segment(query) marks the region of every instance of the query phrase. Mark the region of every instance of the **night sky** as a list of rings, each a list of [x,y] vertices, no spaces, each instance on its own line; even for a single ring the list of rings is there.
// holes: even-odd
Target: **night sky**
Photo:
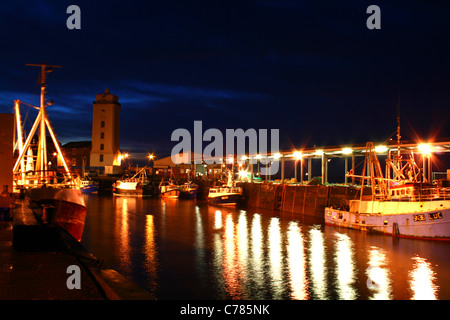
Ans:
[[[171,142],[171,133],[178,128],[185,128],[193,133],[193,120],[203,120],[203,128],[234,129],[280,129],[280,149],[384,141],[396,131],[396,106],[400,99],[403,138],[424,140],[449,137],[450,79],[450,2],[444,1],[367,1],[279,1],[271,0],[249,1],[63,1],[0,1],[0,112],[12,112],[14,98],[39,106],[38,68],[25,66],[26,63],[45,63],[63,66],[48,75],[48,98],[55,102],[48,110],[50,119],[61,142],[91,140],[92,104],[96,95],[108,88],[119,97],[121,105],[121,149],[137,159],[151,151],[159,157],[168,155],[176,142]],[[370,30],[366,27],[367,7],[373,3],[381,8],[381,30]],[[66,8],[73,3],[81,8],[81,30],[68,30]],[[33,109],[28,116],[34,120],[36,113]]]

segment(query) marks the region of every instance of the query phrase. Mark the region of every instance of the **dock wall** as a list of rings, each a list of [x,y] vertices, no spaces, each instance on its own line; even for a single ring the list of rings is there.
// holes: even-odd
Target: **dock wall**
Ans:
[[[355,199],[359,194],[359,188],[348,186],[303,185],[269,184],[253,183],[246,183],[242,185],[247,202],[247,206],[261,208],[265,208],[323,219],[325,207],[330,205],[341,206],[348,200]]]

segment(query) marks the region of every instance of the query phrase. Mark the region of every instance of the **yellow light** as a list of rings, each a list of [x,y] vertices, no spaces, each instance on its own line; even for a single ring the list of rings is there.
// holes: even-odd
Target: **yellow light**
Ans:
[[[316,150],[315,154],[319,156],[322,156],[324,152],[322,151],[324,150]]]
[[[255,158],[257,159],[261,159],[263,157],[259,154],[257,154]]]
[[[149,160],[153,160],[154,159],[154,155],[153,154],[149,154],[148,156]]]
[[[388,149],[387,147],[383,145],[380,145],[375,147],[375,152],[380,153],[386,152]]]
[[[244,161],[248,159],[247,156],[243,155],[241,158],[241,160],[245,160]]]
[[[424,155],[430,155],[432,153],[432,149],[431,145],[427,144],[422,144],[418,145],[418,148],[420,152]]]
[[[298,160],[302,159],[302,153],[297,151],[296,150],[293,154],[294,157]]]
[[[278,159],[282,157],[283,156],[279,153],[276,153],[274,156],[275,159]]]
[[[350,148],[343,148],[342,151],[343,154],[347,154],[347,155],[352,153],[352,149]]]
[[[248,171],[246,170],[239,170],[239,176],[241,179],[249,177],[248,176]]]

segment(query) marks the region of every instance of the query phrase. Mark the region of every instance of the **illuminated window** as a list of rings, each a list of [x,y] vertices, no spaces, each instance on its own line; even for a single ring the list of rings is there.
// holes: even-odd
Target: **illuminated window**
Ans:
[[[76,166],[76,158],[72,158],[72,166]]]

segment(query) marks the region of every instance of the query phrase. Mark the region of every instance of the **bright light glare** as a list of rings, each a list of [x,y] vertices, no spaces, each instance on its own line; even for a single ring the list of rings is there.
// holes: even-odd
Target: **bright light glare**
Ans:
[[[243,179],[248,177],[248,171],[246,170],[240,170],[239,172],[239,176],[242,180]]]
[[[380,153],[386,152],[388,149],[387,147],[383,145],[380,145],[375,147],[375,152]]]
[[[422,144],[418,145],[418,148],[420,152],[424,155],[430,155],[432,153],[432,149],[431,145],[427,144]]]
[[[293,154],[294,157],[298,160],[302,159],[302,153],[297,151],[296,150]]]
[[[343,154],[351,154],[352,153],[352,149],[350,148],[343,148],[342,151]]]
[[[315,154],[319,156],[322,156],[324,152],[322,151],[324,150],[316,150]]]
[[[282,157],[283,156],[279,153],[276,153],[274,156],[274,158],[278,159]]]

